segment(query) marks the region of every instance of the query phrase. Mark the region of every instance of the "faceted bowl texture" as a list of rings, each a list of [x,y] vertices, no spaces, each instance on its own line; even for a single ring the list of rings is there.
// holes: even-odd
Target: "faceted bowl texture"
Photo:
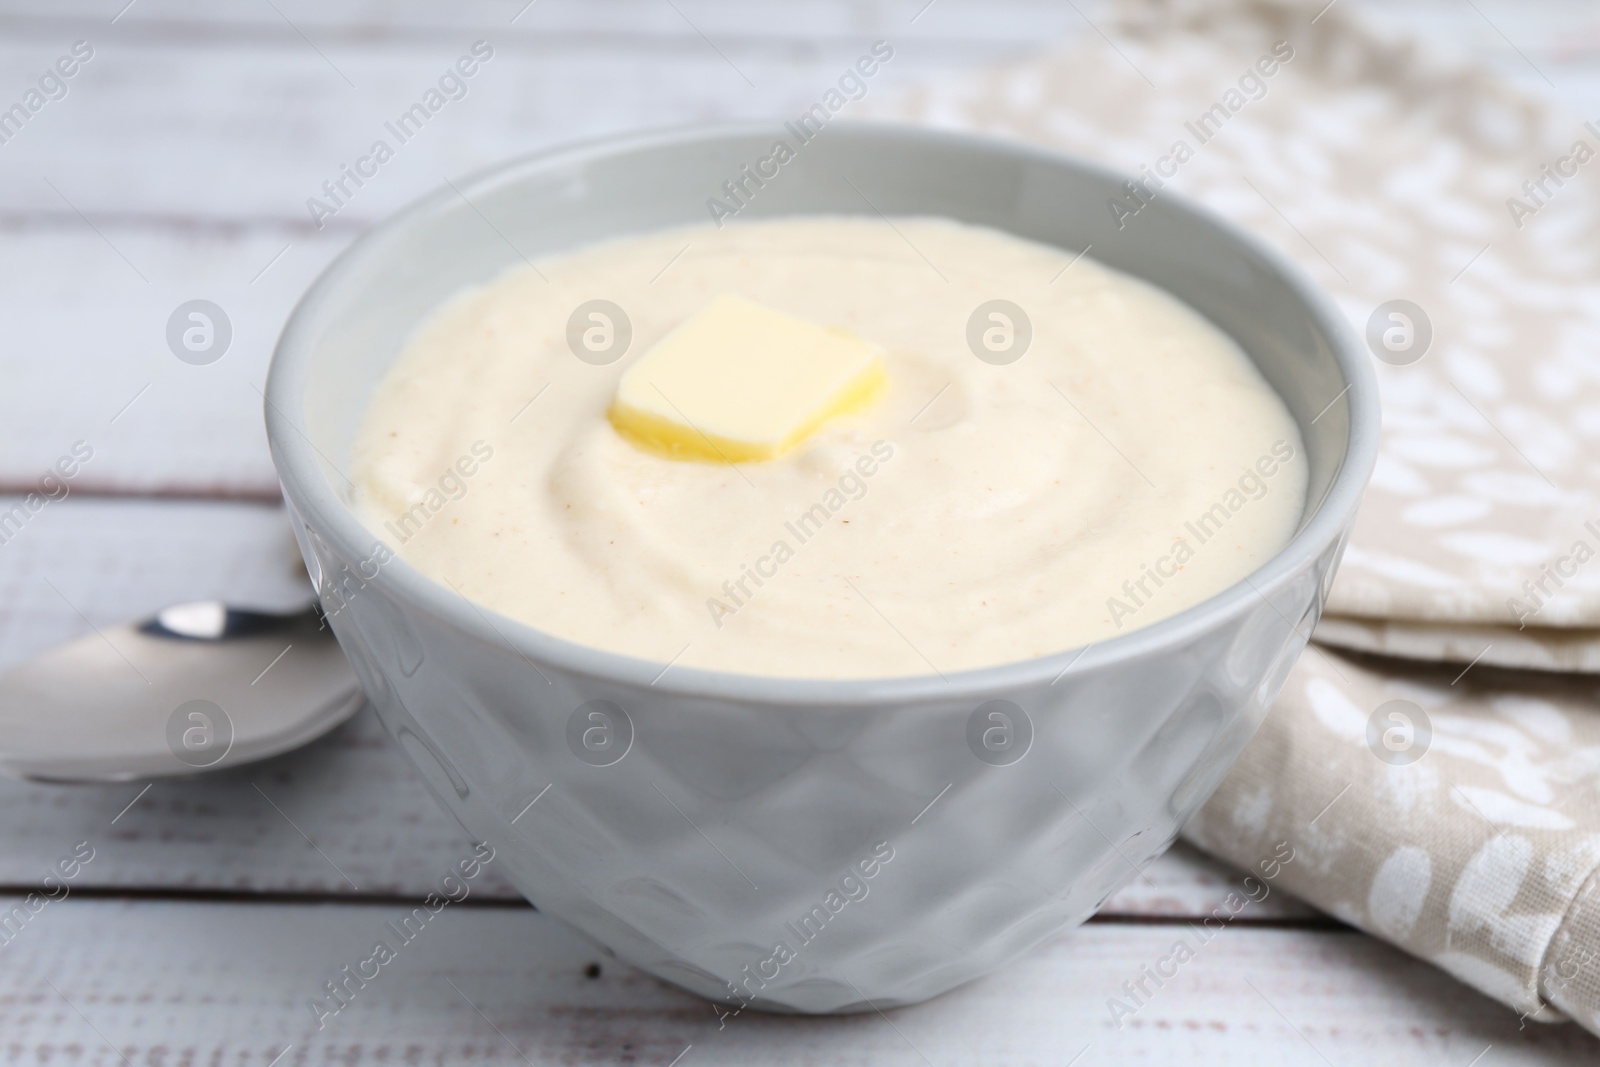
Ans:
[[[1170,289],[1238,340],[1295,414],[1311,469],[1306,513],[1292,543],[1245,581],[1184,612],[1088,649],[947,676],[845,681],[786,680],[672,667],[574,645],[479,608],[392,558],[348,509],[342,468],[366,401],[412,329],[440,301],[520,260],[608,237],[708,219],[706,201],[745,164],[769,155],[782,127],[716,127],[612,139],[516,161],[436,193],[367,234],[315,283],[290,320],[275,355],[267,392],[268,435],[305,560],[336,632],[382,720],[441,801],[533,902],[636,966],[706,997],[767,1011],[848,1012],[918,1002],[988,972],[1090,914],[1161,851],[1218,784],[1254,731],[1313,628],[1375,455],[1378,398],[1367,356],[1330,302],[1283,260],[1229,224],[1166,192],[1121,227],[1106,201],[1127,196],[1122,177],[1075,159],[1017,144],[902,127],[829,125],[744,209],[750,214],[938,215],[991,226],[1095,257]]]

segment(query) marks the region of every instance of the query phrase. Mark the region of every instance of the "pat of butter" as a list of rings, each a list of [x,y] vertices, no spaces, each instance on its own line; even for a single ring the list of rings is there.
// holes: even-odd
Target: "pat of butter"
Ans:
[[[770,460],[794,448],[829,419],[864,406],[876,396],[884,381],[882,349],[843,328],[819,326],[732,295],[720,295],[652,347],[621,378],[608,415],[614,427],[635,444],[671,458],[734,462]]]

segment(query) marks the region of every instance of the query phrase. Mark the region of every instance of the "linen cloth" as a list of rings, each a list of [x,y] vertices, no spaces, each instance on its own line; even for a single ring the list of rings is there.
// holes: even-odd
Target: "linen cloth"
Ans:
[[[1139,0],[1118,5],[1062,50],[865,104],[879,115],[1007,135],[1068,149],[1140,176],[1184,140],[1191,151],[1167,183],[1269,239],[1323,283],[1373,350],[1385,409],[1381,455],[1316,637],[1228,781],[1184,832],[1192,842],[1247,869],[1285,838],[1298,850],[1282,884],[1308,901],[1431,962],[1536,1021],[1569,1017],[1600,1034],[1600,678],[1551,672],[1600,672],[1600,210],[1600,130],[1552,98],[1533,97],[1468,64],[1454,64],[1322,0]]]
[[[1600,713],[1600,678],[1478,667],[1461,676],[1460,665],[1403,666],[1314,647],[1297,663],[1266,724],[1214,797],[1183,830],[1187,841],[1246,867],[1287,839],[1297,852],[1276,883],[1336,917],[1393,943],[1538,1021],[1556,1021],[1563,1013],[1600,1034]]]

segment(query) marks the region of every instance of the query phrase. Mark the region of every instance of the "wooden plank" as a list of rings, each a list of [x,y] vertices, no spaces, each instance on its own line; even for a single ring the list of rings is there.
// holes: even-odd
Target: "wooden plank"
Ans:
[[[148,616],[161,607],[190,600],[219,599],[267,610],[287,610],[309,603],[311,590],[281,506],[253,504],[102,499],[73,496],[44,507],[19,529],[9,525],[0,549],[0,669],[14,665],[60,642],[91,632],[91,628]],[[0,496],[0,509],[8,509],[18,498]]]
[[[297,29],[321,42],[344,41],[377,44],[451,27],[507,25],[524,36],[550,38],[608,33],[700,41],[700,31],[734,39],[806,41],[856,33],[864,27],[902,27],[906,39],[947,39],[964,43],[989,40],[1039,42],[1084,21],[1055,0],[996,0],[980,5],[921,0],[816,0],[801,6],[770,0],[690,0],[679,4],[683,15],[654,0],[601,0],[580,4],[534,3],[523,0],[461,0],[446,6],[427,0],[281,0],[270,8],[258,5],[214,5],[201,0],[141,0],[116,20],[117,33],[187,39],[201,34],[246,36],[305,48]],[[1509,51],[1497,25],[1523,49],[1569,50],[1595,44],[1573,32],[1595,25],[1595,12],[1588,0],[1543,0],[1536,5],[1484,0],[1480,16],[1452,0],[1341,0],[1346,7],[1431,30],[1427,36]],[[105,28],[127,0],[12,0],[0,21],[12,34],[44,31],[61,26]],[[1116,0],[1078,0],[1077,9],[1096,21],[1109,19]],[[1307,17],[1318,12],[1321,3],[1310,3]]]
[[[939,2],[913,24],[913,3],[789,5],[722,2],[673,6],[660,3],[538,4],[511,27],[516,1],[474,9],[408,6],[387,17],[366,6],[285,5],[294,27],[264,5],[219,9],[142,2],[114,27],[82,5],[80,18],[10,13],[0,59],[17,95],[79,35],[98,48],[62,100],[49,103],[4,149],[12,165],[0,172],[0,212],[40,212],[64,224],[79,224],[73,204],[102,226],[133,214],[155,220],[269,218],[305,225],[305,199],[383,134],[383,123],[410,105],[471,42],[482,37],[497,46],[496,57],[471,81],[467,98],[449,104],[339,215],[340,225],[366,226],[451,176],[533,148],[624,130],[718,119],[787,117],[815,100],[871,41],[881,37],[896,45],[896,57],[870,83],[874,96],[938,82],[1088,30],[1088,22],[1068,7],[1021,0],[978,6]],[[1490,64],[1506,77],[1546,91],[1548,75],[1582,112],[1600,100],[1600,72],[1594,63],[1593,18],[1582,5],[1565,1],[1491,22],[1468,9],[1367,4],[1388,23]]]
[[[341,225],[364,227],[452,177],[540,147],[628,130],[727,119],[790,117],[816,101],[877,38],[895,36],[896,56],[868,83],[875,96],[1036,47],[1039,38],[1015,21],[1010,36],[986,45],[980,33],[954,47],[903,39],[904,19],[885,26],[861,18],[833,37],[788,36],[780,48],[763,38],[702,38],[663,3],[608,9],[610,34],[550,35],[531,25],[514,31],[467,19],[401,37],[368,32],[315,47],[277,22],[271,35],[210,25],[210,39],[195,42],[178,31],[128,36],[94,33],[95,57],[71,80],[66,97],[48,104],[3,148],[10,164],[0,172],[0,212],[37,212],[80,226],[73,206],[102,226],[132,214],[160,219],[269,217],[303,225],[311,221],[304,202],[381,137],[397,152],[338,216]],[[413,104],[479,38],[495,48],[494,56],[415,138],[402,144],[383,127]],[[53,27],[0,38],[0,66],[19,94],[88,27]],[[530,10],[527,22],[582,5],[551,5]],[[1069,29],[1059,13],[1048,22]]]
[[[235,771],[151,785],[63,786],[0,780],[0,886],[33,886],[63,849],[82,839],[94,842],[100,855],[79,884],[122,891],[256,892],[409,896],[424,892],[466,844],[461,831],[433,800],[370,714],[365,714],[306,750]],[[70,498],[47,507],[0,548],[0,669],[19,662],[58,642],[185,600],[215,598],[272,609],[288,609],[305,601],[310,593],[280,509],[258,505]],[[1107,915],[1195,916],[1210,912],[1238,881],[1230,869],[1179,847],[1108,904]],[[1313,913],[1278,893],[1248,913],[1252,920],[1296,919]],[[492,877],[483,892],[501,899],[518,899],[511,886]],[[333,862],[308,845],[296,828],[304,830]],[[258,785],[285,814],[265,802]]]
[[[277,332],[300,293],[349,238],[345,234],[293,241],[284,232],[258,228],[244,233],[117,232],[112,240],[152,281],[147,286],[97,234],[23,230],[0,240],[0,275],[12,279],[7,294],[16,304],[7,317],[11,340],[0,360],[8,387],[0,434],[0,479],[13,491],[32,482],[78,439],[90,443],[97,455],[83,469],[78,488],[149,492],[168,490],[276,496],[276,481],[266,451],[260,389]],[[167,320],[180,304],[199,297],[220,304],[233,326],[233,339],[225,356],[208,366],[186,365],[169,350],[165,337]],[[26,402],[29,397],[50,397],[48,404]]]
[[[266,226],[237,231],[105,227],[114,248],[81,222],[77,230],[23,227],[0,231],[0,278],[5,278],[7,343],[0,350],[0,491],[25,491],[79,440],[93,448],[95,454],[72,483],[78,491],[167,492],[277,498],[277,482],[266,448],[261,393],[271,349],[289,311],[313,278],[350,239],[348,232],[312,237]],[[180,361],[167,346],[165,325],[179,305],[196,298],[221,306],[234,332],[228,351],[216,362],[200,367]]]
[[[802,6],[770,0],[680,0],[677,10],[656,0],[597,0],[576,5],[522,0],[462,0],[445,6],[426,0],[373,3],[362,0],[278,0],[275,7],[207,4],[202,0],[142,0],[117,22],[117,33],[158,32],[175,38],[204,34],[264,38],[297,48],[307,47],[295,28],[318,41],[379,44],[459,26],[505,27],[527,38],[569,38],[602,34],[704,43],[701,33],[717,35],[719,45],[755,40],[804,41],[856,35],[865,27],[901,28],[906,38],[971,42],[994,40],[1033,43],[1083,20],[1054,0],[998,0],[981,6],[922,0],[813,0]],[[16,31],[64,25],[104,28],[126,0],[114,4],[101,0],[21,0],[8,4],[4,19]],[[1079,0],[1083,11],[1102,15],[1108,0]]]
[[[0,953],[0,1046],[14,1062],[113,1065],[126,1062],[268,1064],[288,1049],[280,1064],[489,1063],[796,1064],[1220,1064],[1237,1065],[1420,1064],[1465,1067],[1479,1057],[1497,1066],[1594,1063],[1600,1042],[1571,1025],[1519,1027],[1517,1015],[1372,939],[1351,933],[1227,928],[1202,950],[1117,1028],[1107,1001],[1168,953],[1186,927],[1092,924],[1059,938],[998,973],[922,1006],[841,1018],[773,1017],[748,1011],[720,1022],[712,1006],[607,959],[553,921],[527,910],[454,905],[404,945],[385,927],[407,910],[399,905],[257,905],[87,901],[70,898],[45,906]],[[308,1004],[341,969],[368,957],[383,938],[397,955],[336,1014],[318,1016]]]

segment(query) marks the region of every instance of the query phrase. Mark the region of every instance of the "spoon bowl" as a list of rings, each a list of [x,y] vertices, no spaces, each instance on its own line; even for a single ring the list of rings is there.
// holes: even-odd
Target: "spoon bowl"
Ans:
[[[284,615],[236,609],[214,600],[169,606],[147,620],[106,628],[67,643],[0,674],[0,773],[31,780],[58,782],[111,782],[193,774],[263,759],[303,745],[348,719],[365,702],[360,685],[316,607]]]

